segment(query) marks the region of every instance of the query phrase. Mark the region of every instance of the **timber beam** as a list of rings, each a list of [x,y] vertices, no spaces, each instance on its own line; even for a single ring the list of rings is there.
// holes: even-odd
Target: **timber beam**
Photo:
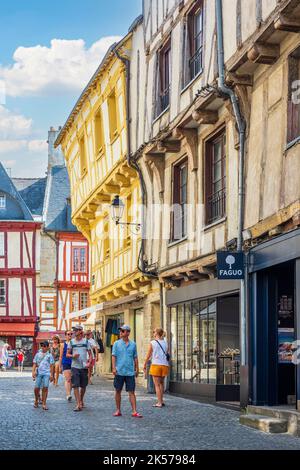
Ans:
[[[275,30],[298,33],[300,32],[300,18],[296,18],[291,16],[283,15],[285,14],[279,14],[279,16],[275,19],[274,24],[274,25]]]
[[[122,171],[127,175],[132,178],[136,178],[137,177],[137,173],[134,169],[130,167],[125,164],[122,168]]]
[[[255,63],[262,64],[272,65],[278,60],[280,53],[280,49],[279,45],[256,42],[251,48],[248,52],[247,56],[250,61]]]
[[[127,177],[119,173],[118,173],[114,176],[114,180],[118,183],[119,183],[124,187],[130,187],[130,178]]]
[[[120,188],[120,186],[111,184],[105,184],[104,189],[106,192],[107,193],[111,194],[115,194],[119,195],[121,191]]]

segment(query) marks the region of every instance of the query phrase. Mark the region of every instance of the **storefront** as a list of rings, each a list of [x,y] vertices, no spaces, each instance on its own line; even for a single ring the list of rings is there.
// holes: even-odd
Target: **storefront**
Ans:
[[[220,281],[216,280],[205,281],[182,288],[178,288],[167,292],[166,298],[169,309],[169,336],[171,357],[170,392],[188,395],[194,395],[206,401],[228,401],[235,402],[239,401],[240,368],[239,329],[239,281]]]
[[[267,405],[272,406],[289,404],[296,406],[297,400],[300,404],[300,389],[299,385],[300,375],[299,367],[296,360],[297,354],[295,341],[299,340],[300,334],[300,230],[298,229],[259,245],[251,250],[249,258],[250,283],[249,360],[249,403],[256,405]]]
[[[32,360],[37,348],[35,338],[35,324],[31,323],[16,323],[12,322],[10,323],[0,323],[0,344],[5,343],[9,344],[11,350],[14,351],[20,348],[25,352],[24,366],[32,366]]]

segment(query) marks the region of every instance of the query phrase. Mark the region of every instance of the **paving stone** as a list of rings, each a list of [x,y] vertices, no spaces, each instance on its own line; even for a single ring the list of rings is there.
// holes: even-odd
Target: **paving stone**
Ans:
[[[137,420],[131,417],[130,406],[125,391],[123,395],[122,407],[123,417],[114,418],[114,394],[111,382],[94,378],[95,385],[89,386],[86,395],[86,409],[79,413],[73,413],[74,403],[66,403],[63,384],[56,388],[51,385],[49,391],[48,412],[33,408],[33,383],[30,373],[21,374],[10,372],[0,372],[0,407],[1,425],[0,450],[25,449],[57,449],[64,450],[75,449],[114,450],[118,449],[141,450],[250,449],[300,449],[300,439],[287,434],[266,434],[254,429],[243,426],[239,423],[239,412],[176,397],[166,394],[166,407],[162,409],[151,408],[156,399],[142,389],[137,390],[138,408],[145,418]]]

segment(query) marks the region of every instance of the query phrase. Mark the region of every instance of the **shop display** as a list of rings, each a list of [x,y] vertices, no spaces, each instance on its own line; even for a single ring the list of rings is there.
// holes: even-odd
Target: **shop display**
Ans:
[[[240,350],[236,348],[237,349],[230,348],[226,348],[218,355],[219,361],[219,373],[222,378],[221,382],[225,385],[236,385],[240,383]]]

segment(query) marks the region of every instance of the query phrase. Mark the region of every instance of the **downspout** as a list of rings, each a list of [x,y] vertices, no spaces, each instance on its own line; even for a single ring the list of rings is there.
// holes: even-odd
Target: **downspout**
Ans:
[[[145,183],[142,171],[137,161],[132,157],[131,153],[131,124],[130,93],[130,60],[127,58],[120,55],[117,49],[114,49],[114,53],[119,60],[123,63],[125,67],[126,83],[126,117],[127,139],[127,159],[128,165],[136,171],[139,177],[141,191],[142,201],[142,211],[141,217],[142,221],[141,226],[142,233],[141,240],[141,247],[138,259],[138,268],[140,272],[149,277],[153,278],[158,279],[158,274],[155,272],[151,272],[146,269],[146,265],[144,257],[145,251],[145,239],[146,233],[145,226],[146,222],[145,213],[145,209],[147,202],[147,192]]]
[[[240,109],[238,98],[232,89],[226,85],[225,80],[224,40],[223,37],[223,21],[222,0],[216,0],[216,16],[217,38],[218,71],[219,75],[218,82],[218,87],[221,92],[229,97],[231,101],[239,135],[239,163],[238,186],[238,225],[237,248],[238,251],[242,251],[243,247],[243,234],[244,212],[244,170],[245,148],[245,142],[246,124]],[[241,353],[241,368],[247,366],[247,328],[246,319],[247,303],[246,280],[246,274],[245,279],[241,281],[240,296],[240,337]]]

